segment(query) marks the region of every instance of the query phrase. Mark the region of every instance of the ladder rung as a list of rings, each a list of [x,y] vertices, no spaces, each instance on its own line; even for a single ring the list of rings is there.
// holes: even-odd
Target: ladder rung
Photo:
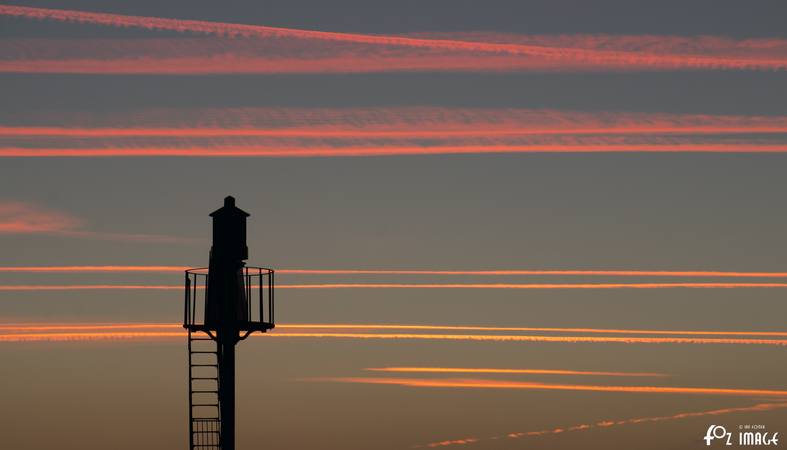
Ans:
[[[218,403],[212,404],[207,404],[209,403],[204,404],[200,404],[194,403],[190,406],[193,408],[194,407],[218,407],[219,405]]]
[[[218,394],[218,391],[214,390],[193,390],[189,392],[194,393],[201,393],[199,394],[208,393],[213,393]]]
[[[191,351],[192,354],[214,354],[219,353],[216,351]]]
[[[218,377],[192,377],[191,380],[218,380]]]
[[[218,365],[216,364],[191,364],[191,367],[218,367]]]

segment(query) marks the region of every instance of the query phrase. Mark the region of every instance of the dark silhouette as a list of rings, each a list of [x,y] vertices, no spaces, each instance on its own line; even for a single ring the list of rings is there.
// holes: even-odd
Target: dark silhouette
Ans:
[[[248,248],[246,244],[246,220],[249,214],[235,206],[235,200],[232,196],[225,198],[224,206],[209,215],[213,218],[213,241],[209,256],[208,291],[206,301],[205,324],[211,326],[219,326],[224,325],[225,329],[237,322],[247,322],[249,318],[247,312],[248,307],[243,282],[242,270],[245,265],[244,260],[248,259]]]
[[[190,409],[189,440],[191,450],[235,450],[235,345],[255,331],[266,332],[274,327],[273,270],[256,267],[246,267],[244,261],[249,257],[246,242],[246,222],[249,214],[235,206],[235,199],[229,196],[224,199],[224,206],[210,214],[213,219],[213,241],[209,258],[209,267],[186,271],[184,326],[188,331],[189,367],[189,405]]]

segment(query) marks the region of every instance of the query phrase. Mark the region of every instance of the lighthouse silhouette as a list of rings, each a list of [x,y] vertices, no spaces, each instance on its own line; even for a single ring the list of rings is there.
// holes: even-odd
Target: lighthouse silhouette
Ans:
[[[212,243],[208,267],[187,270],[185,274],[185,289],[184,326],[188,331],[189,377],[189,445],[191,450],[235,450],[235,346],[255,331],[266,332],[274,328],[274,270],[265,268],[246,266],[248,251],[246,240],[246,221],[250,215],[236,206],[234,197],[227,196],[222,207],[210,214],[213,221]]]

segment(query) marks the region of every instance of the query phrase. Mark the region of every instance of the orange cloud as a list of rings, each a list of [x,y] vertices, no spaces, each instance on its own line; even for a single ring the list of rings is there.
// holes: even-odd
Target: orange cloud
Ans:
[[[663,330],[629,329],[585,328],[528,327],[457,326],[449,325],[417,325],[395,324],[308,324],[286,323],[277,325],[277,331],[302,330],[349,330],[382,331],[397,330],[437,331],[485,331],[575,333],[597,334],[662,335],[707,336],[754,336],[787,337],[787,332],[769,331],[723,331],[701,330]],[[0,330],[9,331],[41,331],[86,330],[155,329],[181,328],[181,324],[169,323],[111,323],[89,324],[73,323],[69,324],[59,323],[24,323],[22,324],[0,324]]]
[[[483,144],[479,145],[413,146],[408,145],[333,147],[322,146],[284,147],[276,145],[243,147],[231,145],[215,145],[180,147],[168,146],[119,148],[105,147],[79,148],[59,148],[0,147],[0,157],[154,157],[158,156],[203,157],[352,157],[391,156],[484,154],[559,153],[726,153],[732,154],[749,153],[787,153],[787,144],[763,144],[751,142],[745,142],[726,144],[696,144],[692,143],[670,144],[622,144],[613,142],[608,144],[554,144],[508,145]]]
[[[0,325],[0,330],[5,331],[30,332],[37,331],[44,331],[49,332],[67,330],[113,330],[136,329],[178,329],[182,328],[182,324],[166,323],[124,323],[102,324],[65,324],[29,323],[27,324],[6,324]]]
[[[332,378],[317,378],[312,381],[327,381],[349,383],[395,385],[411,387],[456,388],[491,389],[559,390],[605,392],[640,393],[682,394],[703,395],[787,397],[787,391],[779,390],[687,387],[651,386],[621,386],[560,384],[498,380],[476,379],[429,379],[407,378],[378,378],[356,377],[336,377]]]
[[[162,273],[177,272],[182,272],[190,268],[183,266],[14,266],[16,267],[7,266],[5,267],[0,267],[0,272],[13,273],[92,273],[115,272],[123,273],[136,272],[158,272]]]
[[[669,57],[658,56],[652,65],[639,58],[611,60],[572,60],[570,56],[554,57],[524,57],[520,55],[417,55],[409,56],[381,55],[371,58],[361,53],[333,56],[326,54],[318,58],[288,58],[245,55],[231,52],[201,57],[162,57],[155,55],[144,58],[129,56],[119,56],[112,59],[93,58],[87,55],[80,58],[48,59],[44,57],[15,60],[9,59],[0,60],[0,73],[117,74],[197,75],[216,74],[260,74],[416,72],[420,71],[441,72],[592,72],[667,71],[695,69],[783,70],[787,64],[783,59],[757,59],[746,57],[706,57],[698,59],[677,55]]]
[[[421,330],[444,331],[497,331],[520,332],[546,332],[604,334],[642,334],[665,335],[691,335],[760,336],[787,337],[787,332],[771,331],[722,331],[700,330],[655,330],[633,329],[585,328],[533,327],[511,327],[477,326],[429,325],[381,324],[285,324],[278,326],[293,329],[311,329],[390,330]]]
[[[659,270],[655,271],[633,270],[504,270],[371,270],[367,269],[341,270],[311,269],[283,269],[276,272],[291,274],[343,275],[345,274],[354,275],[460,275],[483,276],[516,276],[523,275],[546,276],[600,276],[645,277],[655,276],[662,277],[716,277],[787,278],[787,272],[742,272],[720,271],[679,271]]]
[[[286,323],[275,326],[277,331],[322,330],[364,330],[373,331],[386,330],[439,331],[513,331],[559,333],[616,334],[640,335],[645,334],[653,335],[684,336],[750,336],[787,337],[787,332],[781,331],[722,331],[700,330],[642,330],[603,328],[508,327],[467,326],[443,325],[368,324],[305,323]],[[22,324],[6,324],[0,325],[0,330],[9,331],[50,331],[73,330],[114,330],[137,329],[161,329],[180,328],[181,324],[171,323],[112,323],[104,324],[24,323]]]
[[[50,333],[22,333],[0,334],[0,342],[42,342],[40,341],[53,342],[87,341],[108,340],[128,340],[149,339],[172,338],[184,338],[187,334],[183,331],[179,331],[167,332],[163,331],[149,332],[138,332],[129,331],[125,332],[94,332]]]
[[[477,276],[598,276],[621,277],[698,277],[721,278],[787,278],[787,272],[753,272],[711,271],[631,270],[518,270],[514,269],[496,270],[385,270],[367,269],[276,269],[276,273],[283,274],[310,275],[417,275],[450,276],[466,275]],[[157,272],[161,273],[182,272],[191,267],[185,266],[136,266],[122,265],[78,266],[10,266],[0,267],[0,272],[15,273],[91,273],[114,272]]]
[[[574,370],[524,369],[475,368],[435,367],[386,367],[384,368],[366,368],[365,371],[404,373],[471,373],[494,374],[531,374],[554,375],[571,375],[594,376],[631,377],[666,377],[670,375],[661,373],[635,372],[581,371]]]
[[[411,333],[358,333],[336,332],[284,332],[280,333],[272,333],[266,336],[273,338],[323,338],[358,339],[413,340],[485,341],[490,342],[541,342],[564,343],[613,343],[636,344],[720,344],[743,345],[772,345],[783,346],[787,345],[787,340],[781,339],[716,338],[682,337],[604,336],[561,336],[527,335],[473,334],[433,334]]]
[[[560,336],[538,335],[463,334],[390,333],[324,332],[310,332],[290,331],[299,327],[295,325],[279,325],[276,332],[258,336],[270,338],[352,339],[409,340],[437,340],[493,342],[540,342],[563,343],[612,343],[635,344],[715,344],[738,345],[772,345],[783,346],[787,345],[787,339],[772,339],[681,337],[619,336]],[[136,329],[155,329],[166,330],[176,327],[171,324],[143,324],[139,326],[124,323],[120,326],[88,325],[58,326],[10,324],[0,327],[0,330],[11,332],[0,335],[0,342],[84,340],[154,338],[185,337],[185,331],[132,331]],[[67,332],[61,330],[73,330]]]
[[[398,283],[333,283],[311,284],[278,284],[276,289],[305,289],[309,290],[324,289],[534,289],[538,290],[551,289],[593,289],[672,289],[677,288],[700,289],[776,288],[787,288],[787,283],[758,283],[690,282],[688,283],[537,283],[524,284],[502,283],[468,283],[456,284],[420,283],[416,284]],[[84,285],[0,285],[0,291],[57,291],[80,290],[182,290],[183,286],[175,285],[134,285],[106,284]]]
[[[421,283],[417,284],[397,283],[339,283],[288,285],[278,285],[277,288],[304,289],[351,289],[355,288],[388,289],[658,289],[681,288],[706,288],[715,289],[720,288],[724,289],[739,288],[782,288],[787,287],[787,283],[725,283],[720,283],[536,283],[524,284],[502,283],[469,283],[455,284]]]
[[[83,290],[182,290],[184,286],[166,285],[100,285],[0,285],[0,291],[60,291]]]
[[[318,137],[351,139],[372,138],[412,138],[423,139],[427,138],[535,135],[576,134],[590,135],[596,134],[700,134],[787,133],[787,127],[732,127],[722,128],[685,126],[666,128],[633,128],[561,129],[510,129],[420,130],[337,130],[315,129],[244,129],[222,128],[209,129],[157,128],[146,129],[134,128],[80,128],[58,127],[0,127],[0,136],[9,137],[104,137],[108,138],[119,137],[173,137],[190,138],[235,136],[240,137],[284,137],[303,138]]]
[[[65,157],[118,156],[336,157],[434,154],[612,152],[784,152],[787,147],[770,136],[787,133],[787,117],[681,115],[677,114],[587,113],[544,110],[477,108],[365,108],[335,109],[271,108],[231,109],[225,110],[202,110],[194,112],[151,111],[141,115],[120,114],[110,117],[84,117],[61,119],[60,125],[0,127],[0,135],[9,138],[0,155],[11,157],[61,156]],[[59,137],[59,147],[50,148],[50,137]],[[95,127],[108,121],[110,126]]]
[[[127,113],[67,115],[39,113],[51,124],[44,126],[7,126],[0,128],[5,136],[28,135],[95,137],[111,135],[135,137],[139,135],[185,137],[189,136],[208,137],[235,135],[243,137],[256,136],[310,137],[326,135],[333,138],[345,136],[376,136],[388,138],[413,135],[423,137],[445,134],[463,136],[498,134],[660,134],[679,133],[700,134],[751,133],[783,133],[787,125],[787,116],[706,115],[629,112],[588,112],[544,109],[500,108],[388,107],[319,108],[272,108],[196,108],[190,109],[156,108]]]
[[[450,440],[442,441],[432,444],[428,444],[427,447],[447,446],[452,445],[463,445],[475,443],[480,440],[477,438],[468,437],[468,438]]]

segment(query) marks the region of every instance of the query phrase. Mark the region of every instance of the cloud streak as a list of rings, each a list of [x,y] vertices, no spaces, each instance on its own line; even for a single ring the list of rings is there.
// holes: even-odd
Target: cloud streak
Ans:
[[[709,344],[740,345],[766,345],[787,346],[787,339],[755,339],[748,337],[704,337],[692,336],[691,333],[707,334],[707,332],[680,332],[688,336],[674,336],[664,337],[653,331],[657,336],[575,336],[483,334],[425,333],[349,332],[355,329],[353,325],[317,324],[284,324],[276,327],[276,332],[258,336],[269,338],[347,339],[356,340],[411,340],[477,342],[520,342],[587,343],[660,344]],[[51,341],[131,340],[140,339],[183,338],[186,334],[184,330],[175,330],[181,326],[174,324],[7,324],[0,327],[0,342]],[[363,325],[369,330],[390,330],[388,325]],[[774,334],[767,332],[745,332],[750,336],[773,336]],[[744,332],[709,332],[737,336]],[[305,328],[321,328],[326,331],[300,331]],[[558,329],[548,329],[563,332],[574,332],[572,328]],[[634,333],[652,333],[646,330],[629,330]],[[594,333],[605,333],[609,330],[597,329]],[[450,328],[455,331],[452,327],[431,327],[437,329]]]
[[[58,234],[69,233],[82,225],[82,221],[71,215],[22,202],[0,202],[0,234]]]
[[[428,325],[386,324],[285,324],[277,326],[289,329],[330,329],[353,330],[397,330],[440,331],[456,331],[531,332],[578,333],[599,334],[640,334],[663,335],[680,335],[707,336],[711,335],[728,336],[758,336],[787,337],[787,332],[775,331],[728,331],[706,330],[664,330],[628,329],[552,327],[517,327],[483,326]]]
[[[719,344],[742,345],[770,345],[783,346],[787,345],[787,340],[781,339],[713,338],[687,337],[651,337],[629,336],[624,337],[596,336],[560,336],[526,335],[474,334],[434,334],[412,333],[369,333],[311,332],[307,333],[293,332],[273,333],[267,336],[278,338],[325,338],[352,339],[417,340],[473,341],[480,342],[540,342],[563,343],[612,343],[635,344]]]
[[[442,283],[342,283],[288,284],[276,284],[276,289],[319,290],[328,289],[475,289],[522,290],[589,290],[628,289],[726,289],[787,288],[787,283],[763,282],[755,283],[709,282],[675,282],[671,283],[529,283],[525,284],[505,283],[464,283],[458,284]],[[63,291],[96,290],[182,290],[183,286],[175,285],[134,285],[112,284],[87,284],[51,285],[43,284],[39,285],[0,285],[0,291]],[[198,289],[204,289],[201,285]]]
[[[706,115],[629,112],[587,112],[545,109],[505,108],[385,107],[309,108],[272,108],[154,108],[124,113],[51,115],[41,112],[34,118],[43,117],[48,125],[40,127],[0,127],[3,135],[43,134],[62,137],[71,134],[80,136],[122,134],[136,136],[141,134],[190,136],[196,134],[205,137],[220,135],[281,135],[302,137],[311,134],[334,136],[371,134],[380,133],[385,137],[418,133],[452,133],[460,135],[507,133],[538,134],[569,134],[573,133],[598,134],[769,132],[784,132],[787,127],[787,116]]]
[[[780,153],[786,151],[787,117],[682,115],[678,114],[602,113],[592,114],[568,111],[482,108],[347,108],[343,109],[307,108],[263,108],[186,111],[151,111],[141,114],[118,114],[111,117],[54,118],[57,123],[33,125],[0,126],[0,157],[106,157],[129,156],[260,157],[331,157],[519,153],[598,153],[641,152]]]
[[[489,368],[470,368],[448,367],[384,367],[382,368],[365,368],[366,371],[393,373],[437,373],[441,374],[448,373],[494,374],[512,374],[521,375],[525,374],[530,375],[534,374],[541,375],[569,375],[592,376],[627,377],[668,377],[668,374],[661,373],[639,372],[620,372],[598,371],[561,370],[539,369],[511,369]]]
[[[361,146],[340,148],[324,147],[305,147],[251,146],[245,148],[233,146],[188,147],[146,147],[120,148],[95,147],[77,148],[51,148],[0,147],[0,157],[186,157],[261,157],[286,158],[399,156],[494,154],[561,153],[579,154],[584,153],[695,153],[740,154],[747,153],[776,154],[787,153],[787,144],[759,144],[742,142],[733,144],[627,144],[567,145],[563,144],[505,145],[393,146],[382,147],[376,146]]]
[[[553,327],[509,327],[491,326],[435,325],[383,324],[342,324],[286,323],[277,325],[277,331],[302,330],[354,330],[375,331],[405,330],[416,331],[441,331],[534,332],[564,333],[605,334],[624,334],[673,335],[708,336],[754,336],[787,337],[787,331],[768,331],[672,330],[628,329]],[[0,324],[0,331],[47,331],[78,330],[117,330],[140,329],[180,329],[182,324],[168,323],[109,323],[89,324],[73,323],[69,324],[61,323],[25,323],[21,324]]]
[[[432,276],[586,276],[623,277],[680,277],[737,278],[787,278],[787,272],[778,272],[756,271],[752,272],[695,270],[684,271],[666,270],[547,270],[540,269],[526,270],[513,269],[493,270],[434,270],[404,269],[400,270],[376,269],[277,269],[275,273],[299,275],[399,275]],[[191,268],[187,266],[161,266],[97,265],[85,266],[77,265],[75,266],[10,266],[0,267],[0,273],[132,273],[139,272],[162,273],[182,272]]]
[[[719,37],[633,36],[582,35],[566,36],[530,36],[487,33],[427,33],[391,36],[316,31],[276,27],[88,12],[4,5],[0,9],[0,15],[22,18],[204,34],[215,38],[137,41],[119,40],[74,40],[51,42],[36,40],[15,40],[4,46],[21,58],[6,58],[0,65],[0,70],[9,72],[202,74],[211,73],[299,73],[429,71],[591,71],[732,69],[739,70],[779,70],[787,67],[787,41],[780,39],[758,39],[736,40]],[[253,38],[246,41],[231,39],[236,37]]]
[[[585,343],[648,344],[751,345],[787,346],[787,340],[781,339],[708,338],[660,337],[554,336],[530,335],[467,335],[445,334],[367,333],[318,333],[279,332],[262,335],[253,335],[269,339],[284,338],[374,340],[392,340],[415,341],[419,340],[438,341],[497,342],[564,343],[580,344]],[[76,332],[30,333],[20,332],[0,334],[0,342],[58,342],[81,341],[125,340],[183,338],[187,335],[184,331],[116,331],[111,332]]]
[[[0,235],[22,235],[31,234],[119,241],[159,243],[181,243],[192,242],[192,239],[154,234],[144,234],[103,232],[84,229],[84,221],[72,215],[33,204],[21,202],[0,202]]]
[[[698,387],[648,386],[621,386],[564,384],[533,382],[480,379],[431,379],[409,378],[389,378],[381,377],[377,378],[361,377],[328,377],[326,378],[314,378],[309,381],[322,381],[347,383],[391,385],[425,388],[506,389],[521,390],[555,390],[605,392],[668,394],[712,395],[729,396],[766,397],[787,397],[787,391],[783,390],[749,389]]]
[[[134,273],[138,272],[151,273],[161,273],[182,272],[191,268],[184,266],[115,266],[104,265],[100,266],[13,266],[0,267],[0,273]]]

